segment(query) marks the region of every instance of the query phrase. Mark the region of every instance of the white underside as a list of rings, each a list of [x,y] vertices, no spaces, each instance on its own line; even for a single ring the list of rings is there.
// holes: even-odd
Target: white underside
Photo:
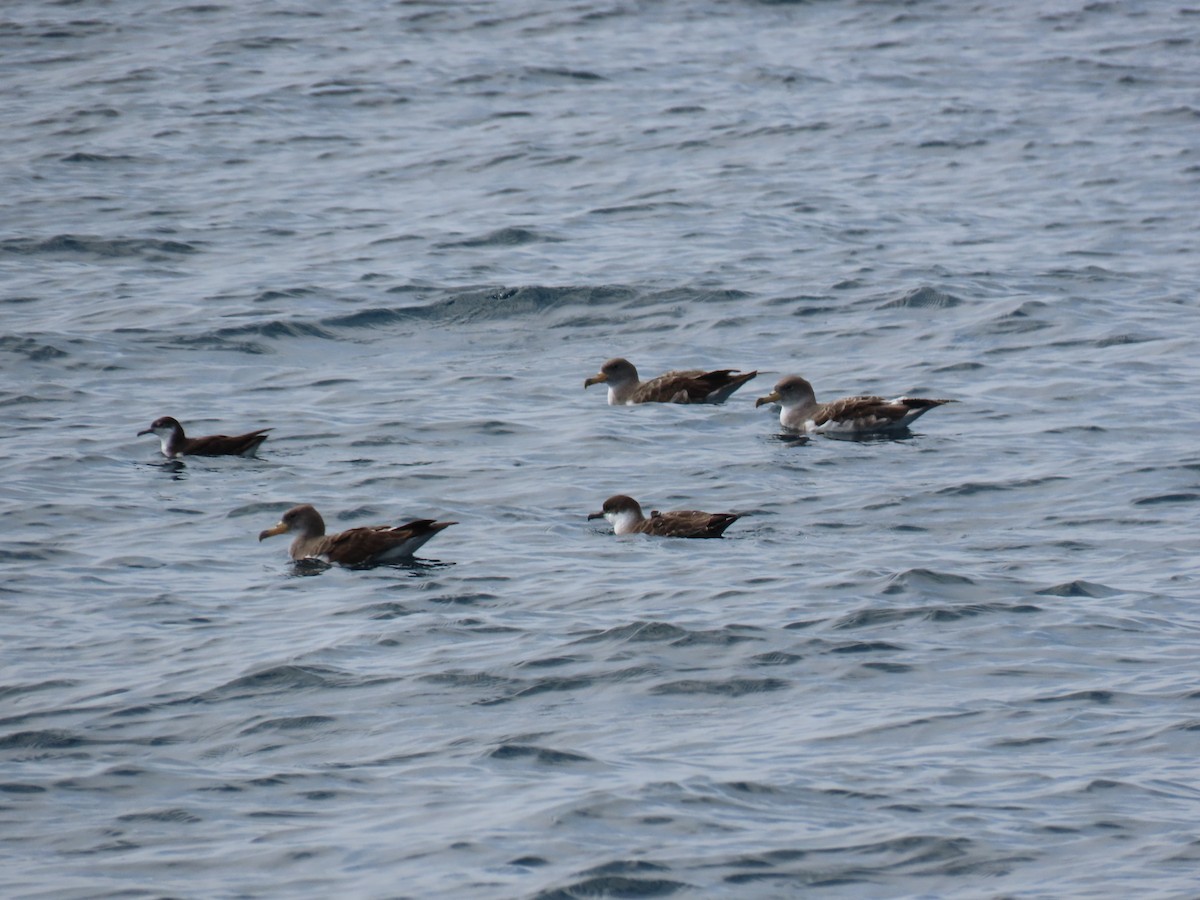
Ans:
[[[809,419],[804,424],[804,430],[814,433],[852,434],[877,430],[861,420],[836,420],[828,421],[820,425]]]

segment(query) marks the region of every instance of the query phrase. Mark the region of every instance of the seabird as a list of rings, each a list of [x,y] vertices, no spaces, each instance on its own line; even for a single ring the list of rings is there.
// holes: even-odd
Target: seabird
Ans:
[[[755,407],[768,403],[780,403],[780,425],[789,430],[849,434],[864,434],[902,431],[931,408],[955,401],[944,399],[928,399],[905,397],[891,399],[875,396],[862,396],[842,398],[828,403],[819,403],[809,382],[800,376],[792,375],[780,380],[771,393],[756,400]]]
[[[137,435],[154,434],[160,439],[162,454],[168,458],[175,458],[183,455],[214,456],[232,455],[241,456],[251,456],[267,437],[270,428],[261,429],[237,436],[215,435],[193,438],[187,437],[181,424],[173,417],[165,416],[157,419],[146,429],[140,431]]]
[[[653,402],[696,403],[722,403],[737,389],[757,375],[757,371],[742,373],[733,369],[707,371],[701,370],[687,370],[671,371],[645,382],[640,381],[635,366],[623,358],[614,358],[605,362],[597,374],[585,380],[584,387],[599,383],[608,383],[608,405],[628,405]]]
[[[665,512],[653,510],[649,518],[645,517],[637,501],[627,495],[614,495],[605,501],[601,511],[589,514],[588,520],[604,518],[611,523],[616,535],[636,533],[670,537],[693,538],[718,538],[741,515],[733,513],[714,513],[692,510],[669,511]]]
[[[429,519],[414,520],[398,526],[379,525],[357,527],[332,535],[325,535],[325,524],[321,516],[312,505],[302,504],[287,510],[278,524],[261,532],[258,537],[260,542],[267,537],[288,533],[296,535],[289,549],[292,560],[317,559],[325,562],[352,566],[366,564],[384,563],[412,556],[414,552],[440,531],[456,523],[451,521],[439,522]]]

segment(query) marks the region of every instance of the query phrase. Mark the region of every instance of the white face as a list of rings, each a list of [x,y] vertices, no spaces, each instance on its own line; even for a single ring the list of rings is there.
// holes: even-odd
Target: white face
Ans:
[[[625,510],[614,511],[605,513],[605,517],[613,527],[615,534],[620,535],[630,533],[637,523],[637,514],[632,510],[625,509]]]

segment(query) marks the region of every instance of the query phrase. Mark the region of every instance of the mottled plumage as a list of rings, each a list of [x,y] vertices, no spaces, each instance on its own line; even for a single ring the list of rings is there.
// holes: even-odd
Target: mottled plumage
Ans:
[[[694,403],[722,403],[736,390],[757,375],[756,371],[745,373],[732,369],[706,371],[702,370],[685,370],[671,371],[645,382],[640,381],[636,368],[625,358],[614,358],[605,362],[597,374],[585,380],[584,387],[599,383],[608,383],[608,404],[613,405],[627,405],[655,402]]]
[[[252,455],[267,437],[268,427],[237,436],[213,435],[195,438],[187,437],[181,424],[173,417],[165,416],[155,420],[148,428],[141,431],[137,435],[154,434],[160,439],[162,453],[169,459],[184,455],[205,456],[220,456],[224,455],[247,456]]]
[[[916,419],[934,407],[954,401],[943,399],[929,399],[902,397],[891,399],[875,396],[848,397],[825,403],[818,403],[810,382],[799,376],[788,376],[779,381],[772,392],[756,401],[756,407],[768,403],[780,403],[780,424],[785,428],[796,431],[829,432],[848,434],[886,433],[904,430]]]
[[[313,558],[330,563],[353,565],[381,563],[409,557],[437,533],[456,522],[439,522],[429,519],[416,520],[397,526],[380,525],[357,527],[332,535],[325,535],[325,522],[313,506],[305,504],[289,508],[277,525],[260,533],[259,540],[282,533],[293,533],[295,537],[289,549],[291,558],[297,560]]]
[[[649,518],[645,517],[637,501],[627,495],[615,495],[605,501],[601,511],[589,514],[587,519],[605,518],[612,524],[616,535],[639,533],[661,536],[687,538],[718,538],[741,515],[734,513],[714,513],[692,510],[660,512],[654,509]]]

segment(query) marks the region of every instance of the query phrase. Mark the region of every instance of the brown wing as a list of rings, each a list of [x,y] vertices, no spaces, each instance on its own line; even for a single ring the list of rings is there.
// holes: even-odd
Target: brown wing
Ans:
[[[953,401],[916,398],[900,398],[891,400],[876,396],[845,398],[823,405],[813,417],[814,424],[819,426],[828,423],[852,425],[859,430],[883,430],[902,427],[929,409]]]
[[[232,455],[244,455],[256,449],[267,437],[268,428],[236,436],[214,435],[189,439],[183,452],[187,454],[205,456]]]
[[[822,405],[812,418],[815,425],[823,425],[830,422],[839,423],[859,422],[864,424],[873,423],[883,425],[902,419],[906,413],[905,408],[878,396],[861,396],[844,398]]]
[[[701,370],[681,370],[669,372],[652,379],[639,386],[632,396],[634,403],[657,402],[671,402],[694,403],[712,402],[711,395],[718,394],[723,399],[758,373],[738,373],[736,369],[707,371]]]
[[[412,521],[398,526],[365,526],[349,529],[338,534],[326,537],[314,555],[325,556],[330,562],[345,565],[357,565],[391,553],[399,553],[406,544],[413,542],[418,546],[434,534],[453,523],[424,519]]]
[[[649,518],[643,521],[639,529],[644,533],[661,536],[692,538],[719,538],[727,527],[739,518],[740,514],[724,513],[711,513],[694,510],[662,512],[654,511]]]

